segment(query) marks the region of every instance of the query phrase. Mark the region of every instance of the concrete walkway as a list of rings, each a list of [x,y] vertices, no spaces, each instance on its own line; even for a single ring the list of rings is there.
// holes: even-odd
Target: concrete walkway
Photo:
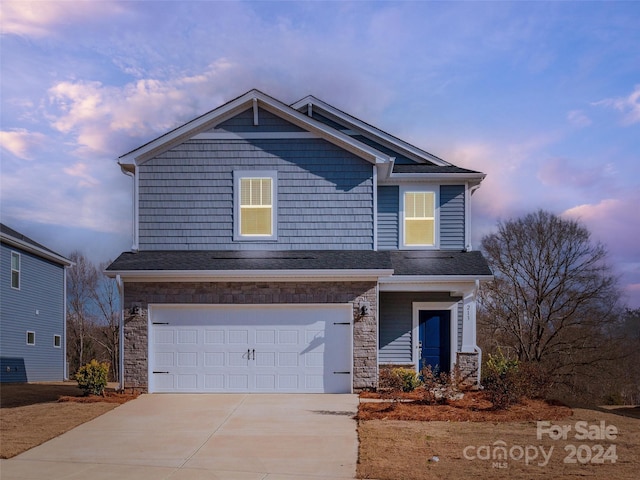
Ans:
[[[162,479],[179,480],[214,479],[237,480],[351,479],[355,476],[357,449],[356,423],[352,418],[356,413],[358,398],[354,395],[169,395],[144,395],[23,454],[0,463],[1,480],[116,479]]]

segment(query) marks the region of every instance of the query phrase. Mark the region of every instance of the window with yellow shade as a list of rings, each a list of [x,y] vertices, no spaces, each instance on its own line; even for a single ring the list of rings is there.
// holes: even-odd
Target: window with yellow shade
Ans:
[[[436,246],[436,195],[434,191],[405,191],[403,196],[404,208],[404,226],[403,245],[409,247],[432,247]]]
[[[236,172],[236,180],[235,184],[236,190],[236,221],[235,234],[236,240],[263,240],[275,239],[275,185],[276,179],[275,172]]]

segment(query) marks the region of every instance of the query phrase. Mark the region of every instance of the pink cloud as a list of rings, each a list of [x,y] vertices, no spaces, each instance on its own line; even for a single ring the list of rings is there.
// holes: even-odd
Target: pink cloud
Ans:
[[[0,131],[0,144],[2,148],[8,151],[17,157],[26,160],[32,160],[34,151],[39,150],[46,142],[47,138],[44,134],[37,132],[31,132],[24,129],[13,129],[9,131]]]
[[[574,164],[569,160],[565,158],[553,158],[544,162],[540,168],[537,175],[538,179],[545,185],[550,186],[586,188],[590,188],[595,185],[600,184],[612,173],[613,169],[612,165],[608,164],[590,168],[585,168]]]
[[[605,99],[594,103],[594,105],[600,105],[610,107],[623,113],[622,122],[623,125],[631,125],[640,122],[640,84],[634,86],[634,90],[626,97],[620,97]]]

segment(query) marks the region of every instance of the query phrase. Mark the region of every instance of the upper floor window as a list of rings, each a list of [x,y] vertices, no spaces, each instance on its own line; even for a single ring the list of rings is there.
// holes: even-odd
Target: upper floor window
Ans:
[[[235,210],[234,240],[276,240],[276,191],[277,175],[276,171],[235,171],[234,176],[234,190]]]
[[[11,287],[15,289],[20,289],[20,272],[21,264],[20,254],[16,252],[11,252]]]
[[[438,239],[437,234],[438,223],[437,218],[437,197],[436,190],[423,188],[424,187],[416,188],[407,187],[401,190],[403,212],[401,246],[411,248],[436,248]]]

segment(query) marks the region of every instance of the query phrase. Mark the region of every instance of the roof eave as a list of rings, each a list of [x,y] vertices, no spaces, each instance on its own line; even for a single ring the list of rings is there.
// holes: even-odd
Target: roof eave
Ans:
[[[373,137],[372,140],[391,145],[404,153],[422,160],[431,162],[440,166],[451,166],[452,164],[434,155],[364,122],[322,101],[311,95],[310,95],[292,104],[291,107],[298,110],[310,104],[314,107],[318,108],[330,118],[332,116],[365,133]]]
[[[314,281],[351,280],[376,280],[393,274],[393,269],[341,269],[331,270],[327,269],[303,270],[294,270],[119,270],[107,270],[103,272],[112,279],[119,275],[125,281],[153,282],[186,281],[233,281],[237,282],[244,281],[298,281],[302,279],[310,279]]]
[[[38,256],[64,266],[69,267],[76,264],[75,263],[63,256],[42,249],[9,235],[2,233],[0,236],[2,242]]]

